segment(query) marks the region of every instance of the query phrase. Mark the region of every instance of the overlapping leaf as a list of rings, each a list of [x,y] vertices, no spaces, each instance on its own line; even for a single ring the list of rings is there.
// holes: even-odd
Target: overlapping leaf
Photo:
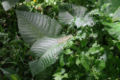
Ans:
[[[45,15],[42,15],[37,13],[33,13],[21,11],[16,11],[18,20],[19,33],[20,32],[23,38],[26,42],[32,43],[36,40],[42,37],[47,36],[52,37],[56,37],[59,33],[61,30],[61,25],[58,24],[56,20],[52,19],[49,17]]]
[[[29,63],[32,74],[35,75],[41,72],[51,65],[55,63],[58,58],[58,56],[62,50],[66,42],[71,36],[65,36],[67,37],[59,38],[47,38],[47,37],[42,39],[35,42],[35,45],[34,43],[31,49],[33,51],[36,53],[37,53],[38,56],[42,56],[37,60],[33,61]]]
[[[37,57],[39,57],[43,55],[43,53],[45,53],[49,48],[50,50],[51,46],[56,45],[58,44],[57,39],[53,38],[49,38],[45,37],[46,38],[43,38],[39,40],[38,40],[32,45],[31,50],[32,52],[36,54]]]
[[[77,27],[84,26],[88,26],[86,25],[92,26],[94,23],[92,17],[91,18],[89,13],[86,14],[87,9],[85,7],[73,5],[74,4],[65,4],[61,5],[62,9],[61,7],[61,12],[59,14],[59,20],[61,23],[68,24],[72,24],[70,23],[75,22],[75,24]]]

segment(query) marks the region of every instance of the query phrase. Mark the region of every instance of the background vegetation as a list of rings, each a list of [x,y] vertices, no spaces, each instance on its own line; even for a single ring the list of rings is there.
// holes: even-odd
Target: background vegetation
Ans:
[[[1,4],[2,2],[1,0],[0,3],[0,80],[120,80],[120,36],[119,38],[120,32],[120,16],[118,15],[119,11],[119,0],[102,0],[104,1],[96,0],[35,0],[27,2],[23,0],[24,1],[21,0],[20,3],[16,4],[16,6],[10,10],[6,12],[4,10]],[[22,10],[23,8],[31,12],[37,12],[41,14],[44,14],[56,19],[61,24],[63,28],[61,32],[62,33],[67,35],[71,34],[74,37],[66,44],[64,49],[61,54],[57,62],[43,72],[35,76],[33,76],[29,67],[28,63],[36,58],[34,56],[30,50],[29,52],[30,46],[30,45],[25,42],[24,41],[18,31],[18,27],[16,14],[15,13],[15,9],[20,9]],[[59,16],[58,16],[61,9],[60,3],[68,3],[76,5],[84,6],[88,9],[87,12],[88,12],[92,15],[94,23],[94,25],[89,25],[83,26],[86,22],[83,22],[82,26],[77,26],[73,23],[67,25],[59,21]],[[22,6],[21,8],[21,4],[28,7],[28,8]]]

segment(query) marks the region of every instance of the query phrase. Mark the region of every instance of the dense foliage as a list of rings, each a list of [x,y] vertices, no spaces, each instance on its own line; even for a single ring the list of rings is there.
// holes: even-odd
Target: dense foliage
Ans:
[[[120,5],[119,0],[79,0],[35,0],[31,1],[27,0],[18,1],[14,3],[9,2],[9,0],[5,0],[12,5],[8,7],[0,1],[0,80],[119,80],[120,78],[119,73],[120,75],[120,40],[120,14],[119,16],[120,9]]]

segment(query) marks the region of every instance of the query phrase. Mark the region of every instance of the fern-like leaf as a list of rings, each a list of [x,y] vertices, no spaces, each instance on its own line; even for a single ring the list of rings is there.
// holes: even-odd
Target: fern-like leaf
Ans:
[[[49,17],[45,15],[40,15],[42,14],[28,12],[22,11],[16,11],[18,20],[19,33],[20,32],[23,38],[26,42],[32,43],[36,40],[40,38],[45,36],[52,37],[56,37],[59,33],[61,30],[61,25],[57,23],[57,21],[53,19],[52,19]]]

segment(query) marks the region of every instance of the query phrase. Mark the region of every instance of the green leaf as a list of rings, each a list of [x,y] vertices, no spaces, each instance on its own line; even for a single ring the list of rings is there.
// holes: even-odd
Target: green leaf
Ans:
[[[9,69],[10,68],[4,69],[0,68],[0,69],[6,77],[10,80],[21,80],[19,77],[13,70]]]
[[[59,45],[61,46],[57,46],[48,50],[48,51],[44,53],[44,55],[40,57],[40,59],[33,61],[29,63],[32,74],[35,75],[41,72],[51,65],[55,63],[58,58],[58,56],[60,53],[63,47],[63,45]]]
[[[35,54],[37,57],[41,57],[46,51],[54,45],[57,45],[58,43],[57,39],[53,38],[44,37],[44,38],[38,40],[32,45],[31,50],[34,54],[35,52]]]
[[[115,38],[119,40],[120,40],[120,22],[110,23],[105,22],[105,23],[102,24],[106,25],[105,30],[107,30],[110,35]]]
[[[94,23],[92,17],[91,18],[89,13],[86,14],[87,9],[84,7],[71,4],[68,4],[66,3],[60,6],[63,8],[61,8],[61,12],[59,12],[59,21],[64,24],[73,24],[71,23],[75,22],[75,25],[79,28],[81,26],[88,26],[86,25],[92,26]]]
[[[78,65],[79,66],[81,62],[79,58],[77,58],[76,61],[76,65]]]
[[[102,5],[107,3],[111,3],[110,4],[109,8],[108,6],[105,12],[109,13],[113,13],[117,10],[120,5],[120,1],[118,0],[99,0],[100,4]]]
[[[64,24],[71,24],[73,22],[74,18],[70,13],[66,11],[65,13],[65,11],[61,11],[59,14],[59,21]]]
[[[66,55],[69,55],[73,53],[73,51],[69,49],[67,49],[64,51]]]
[[[104,60],[101,60],[98,66],[99,66],[99,69],[102,70],[104,69],[106,65]]]
[[[17,2],[19,2],[19,0],[3,0],[2,5],[5,11],[7,11],[13,7],[14,7]]]
[[[0,37],[6,36],[9,35],[5,33],[1,33],[0,31]]]
[[[115,12],[113,15],[113,21],[115,21],[120,20],[120,6]]]
[[[62,80],[66,78],[68,78],[68,74],[66,72],[65,74],[65,69],[61,69],[61,71],[54,74],[53,77],[54,75],[54,80]]]
[[[91,70],[90,69],[90,63],[89,56],[87,56],[83,54],[82,55],[82,56],[80,60],[80,61],[82,65],[86,70],[87,71]]]
[[[60,56],[60,66],[64,66],[65,64],[64,60],[64,56],[62,56],[64,55]]]
[[[49,17],[45,15],[42,15],[38,13],[33,13],[21,11],[16,11],[18,20],[19,33],[20,32],[24,40],[29,43],[33,43],[34,42],[38,39],[45,36],[52,37],[56,37],[59,33],[61,30],[61,25],[58,24],[56,20],[52,19]]]
[[[44,38],[44,40],[40,40],[39,42],[39,40],[34,43],[36,44],[33,44],[34,48],[33,46],[31,50],[37,53],[38,54],[40,54],[41,57],[37,60],[35,60],[29,63],[32,74],[35,75],[41,72],[47,68],[48,67],[55,63],[58,58],[58,57],[60,54],[66,42],[70,37],[71,39],[71,36],[65,36],[65,37],[54,39],[56,38],[51,39],[53,38]],[[42,53],[38,53],[40,52],[44,52]],[[37,44],[39,45],[36,45]],[[34,46],[35,45],[37,46]]]

